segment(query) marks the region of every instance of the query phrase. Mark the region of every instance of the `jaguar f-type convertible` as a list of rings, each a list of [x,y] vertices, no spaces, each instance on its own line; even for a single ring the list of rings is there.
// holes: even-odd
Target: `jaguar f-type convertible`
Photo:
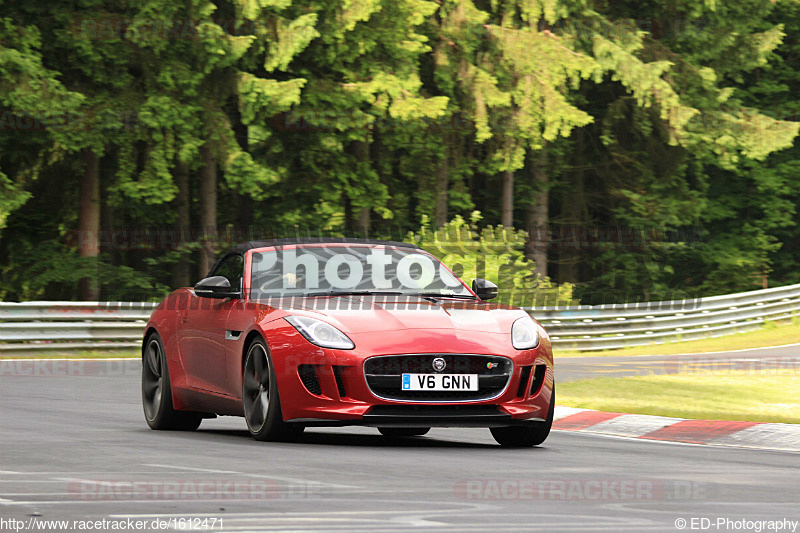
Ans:
[[[142,398],[146,421],[152,429],[196,430],[203,419],[223,415],[243,416],[251,435],[258,440],[298,440],[306,427],[359,425],[377,428],[382,434],[395,437],[421,436],[432,427],[486,427],[503,446],[530,446],[542,444],[551,430],[555,399],[552,349],[546,331],[522,309],[487,302],[498,295],[496,284],[476,278],[469,287],[434,256],[413,245],[399,242],[346,239],[280,239],[242,243],[222,256],[204,279],[191,288],[177,289],[157,307],[146,326],[142,351]]]

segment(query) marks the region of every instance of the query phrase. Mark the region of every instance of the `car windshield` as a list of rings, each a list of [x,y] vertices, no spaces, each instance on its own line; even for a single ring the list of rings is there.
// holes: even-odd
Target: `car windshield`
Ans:
[[[263,251],[254,252],[252,257],[251,298],[290,296],[328,296],[346,294],[416,295],[440,297],[469,298],[473,297],[461,281],[434,257],[417,249],[388,246],[365,246],[339,244],[328,246],[311,246],[291,248],[279,248]]]

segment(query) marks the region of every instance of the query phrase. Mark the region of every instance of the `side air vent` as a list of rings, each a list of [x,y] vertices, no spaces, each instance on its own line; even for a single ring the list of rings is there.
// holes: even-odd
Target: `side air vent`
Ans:
[[[306,389],[311,393],[317,395],[321,395],[322,392],[318,376],[313,365],[300,365],[298,368],[298,373],[301,380]]]
[[[531,396],[535,395],[539,393],[543,384],[547,368],[545,364],[535,365],[534,376],[531,385]]]
[[[346,397],[346,392],[343,379],[342,374],[343,367],[339,366],[332,366],[338,391],[340,398]]]
[[[527,389],[528,381],[530,376],[531,370],[531,366],[524,366],[521,370],[521,376],[519,385],[517,393],[517,397],[523,398]]]

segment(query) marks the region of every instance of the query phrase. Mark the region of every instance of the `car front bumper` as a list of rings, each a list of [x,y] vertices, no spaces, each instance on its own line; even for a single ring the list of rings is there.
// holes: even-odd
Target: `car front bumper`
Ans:
[[[413,345],[424,351],[409,354],[412,345],[393,345],[400,353],[368,353],[364,350],[343,350],[325,349],[298,341],[292,330],[281,328],[286,335],[294,337],[283,342],[273,331],[270,348],[280,392],[284,421],[310,426],[337,426],[358,425],[376,427],[495,427],[535,423],[546,419],[553,395],[554,382],[553,361],[549,341],[544,338],[537,348],[522,351],[501,348],[489,334],[489,342],[477,347],[474,341],[467,343],[450,342],[435,346],[417,341]],[[370,388],[365,373],[365,360],[388,355],[421,358],[439,356],[506,358],[510,363],[508,382],[499,393],[486,399],[466,400],[410,400],[380,397]],[[447,345],[448,350],[430,350]]]

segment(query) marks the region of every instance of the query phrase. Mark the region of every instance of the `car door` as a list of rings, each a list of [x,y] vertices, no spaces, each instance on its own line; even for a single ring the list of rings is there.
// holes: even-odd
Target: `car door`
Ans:
[[[229,380],[227,354],[226,324],[230,313],[242,301],[228,298],[220,299],[199,297],[192,291],[190,304],[181,318],[181,330],[178,336],[179,349],[186,373],[188,385],[192,388],[229,395],[231,388]],[[209,276],[224,276],[230,281],[232,289],[241,291],[244,272],[244,260],[241,254],[233,253],[224,257],[212,270]]]

